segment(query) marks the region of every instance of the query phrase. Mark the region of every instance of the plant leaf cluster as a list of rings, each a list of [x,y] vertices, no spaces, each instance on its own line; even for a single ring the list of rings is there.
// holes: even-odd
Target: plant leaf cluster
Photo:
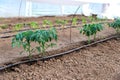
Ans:
[[[79,18],[74,17],[72,20],[72,25],[75,25],[76,27],[78,19]]]
[[[29,56],[31,56],[32,52],[34,52],[36,49],[40,54],[41,52],[44,53],[47,48],[50,47],[54,46],[56,44],[52,43],[47,43],[50,42],[53,40],[56,40],[57,42],[57,33],[55,28],[51,28],[48,30],[41,30],[31,31],[31,30],[23,32],[18,33],[12,40],[12,47],[17,47],[15,46],[19,47],[22,46],[24,50],[25,51],[29,53]],[[37,43],[37,46],[32,47],[31,44],[33,42]]]
[[[60,25],[64,25],[67,24],[67,20],[61,20],[59,19],[55,21],[56,23]]]
[[[85,24],[86,24],[87,21],[85,17],[82,17],[82,23]]]
[[[90,21],[94,22],[95,20],[96,19],[92,16],[90,16],[88,17]]]
[[[19,30],[23,28],[23,24],[16,24],[14,27],[15,30]]]
[[[94,39],[95,39],[97,32],[103,30],[103,28],[102,24],[98,23],[99,24],[87,24],[83,25],[83,27],[84,28],[80,29],[80,33],[82,33],[82,34],[87,36],[88,38],[89,43],[90,41],[90,36],[94,35]]]
[[[59,19],[55,21],[58,25],[62,25],[63,29],[64,27],[64,25],[67,24],[67,20],[61,20]]]
[[[117,18],[114,22],[110,23],[108,23],[109,27],[111,27],[115,29],[118,34],[120,30],[120,18]]]
[[[53,26],[52,22],[49,20],[43,20],[43,25],[45,28],[48,24],[51,28]]]
[[[8,27],[8,25],[4,24],[5,25],[1,25],[0,28],[3,29],[7,29]]]
[[[37,22],[31,22],[28,24],[32,27],[30,28],[38,28],[39,26]]]

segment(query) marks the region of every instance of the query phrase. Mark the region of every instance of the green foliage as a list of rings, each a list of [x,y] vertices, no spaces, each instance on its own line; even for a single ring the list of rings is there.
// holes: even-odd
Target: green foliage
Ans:
[[[96,36],[96,34],[97,32],[103,30],[103,28],[102,24],[98,23],[100,24],[85,24],[81,30],[80,28],[80,33],[82,33],[82,34],[87,36],[88,38],[88,43],[90,43],[90,36],[94,35],[94,40]]]
[[[118,34],[120,31],[120,18],[117,18],[114,22],[110,23],[108,23],[109,27],[111,27],[115,29]]]
[[[86,24],[87,21],[85,17],[82,17],[82,23],[85,24]]]
[[[53,27],[53,25],[51,21],[49,20],[43,20],[43,25],[45,28],[48,24],[50,27]]]
[[[77,24],[78,18],[74,17],[72,20],[72,25],[76,26]]]
[[[19,30],[23,28],[23,24],[16,24],[14,27],[15,30]]]
[[[60,25],[64,25],[67,24],[67,20],[61,20],[59,19],[55,21],[56,23]]]
[[[15,46],[19,47],[22,46],[25,52],[28,52],[30,57],[31,57],[32,53],[33,52],[37,50],[40,54],[42,51],[42,56],[43,54],[47,48],[52,47],[56,44],[52,43],[49,43],[53,40],[56,40],[57,42],[57,33],[55,28],[51,28],[48,30],[41,30],[31,31],[31,30],[23,32],[18,33],[12,40],[12,47],[17,47]],[[34,42],[38,45],[36,46],[31,46],[31,43]]]
[[[31,22],[29,23],[31,27],[32,28],[38,28],[39,26],[37,22]]]
[[[4,24],[5,25],[1,25],[0,28],[3,29],[7,29],[8,27],[8,25]]]
[[[90,16],[88,17],[90,21],[94,22],[95,20],[96,19],[92,16]]]
[[[55,21],[58,25],[62,25],[63,29],[64,27],[64,25],[67,24],[67,20],[61,20],[59,19]]]

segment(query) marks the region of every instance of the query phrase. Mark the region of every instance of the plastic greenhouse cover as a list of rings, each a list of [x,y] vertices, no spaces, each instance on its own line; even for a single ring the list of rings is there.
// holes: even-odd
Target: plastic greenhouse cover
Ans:
[[[81,5],[87,3],[87,2],[80,1],[74,0],[27,0],[29,1],[42,3],[47,3],[60,5]]]
[[[49,3],[63,5],[79,5],[87,3],[120,3],[120,0],[29,0],[27,1],[32,1],[37,2],[35,1],[42,3]]]
[[[105,16],[111,16],[109,17],[116,16],[120,16],[119,12],[117,11],[120,11],[120,10],[117,9],[120,9],[120,0],[0,0],[0,17],[9,17],[26,16],[32,16],[36,15],[34,16],[49,15],[59,15],[57,14],[61,15],[63,10],[63,14],[74,14],[75,10],[79,7],[77,6],[81,6],[81,7],[78,12],[80,15],[81,11],[83,14],[89,15],[90,13],[99,14],[101,15],[102,12]],[[104,5],[102,4],[110,4],[109,9],[107,9],[105,13],[101,11],[103,11],[104,10],[102,6]],[[114,6],[117,4],[119,4],[118,6]],[[62,11],[62,6],[64,6],[63,9]]]

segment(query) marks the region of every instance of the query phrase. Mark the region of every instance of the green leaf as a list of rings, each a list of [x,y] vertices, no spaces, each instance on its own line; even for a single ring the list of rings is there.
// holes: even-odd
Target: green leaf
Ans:
[[[37,50],[40,54],[41,50],[41,47],[36,47]]]

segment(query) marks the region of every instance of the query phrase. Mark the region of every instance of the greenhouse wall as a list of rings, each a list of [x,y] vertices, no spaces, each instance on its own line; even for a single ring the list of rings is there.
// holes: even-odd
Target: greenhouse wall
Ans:
[[[120,9],[120,5],[120,4],[112,4],[112,3],[108,5],[109,4],[97,3],[90,3],[79,5],[62,5],[46,3],[42,3],[26,0],[0,0],[0,17],[27,17],[36,16],[57,15],[65,15],[74,14],[78,7],[80,6],[80,7],[76,14],[84,14],[88,16],[91,14],[97,14],[102,17],[103,16],[108,16],[110,18],[118,16],[120,16],[118,12],[119,11],[120,11],[120,10],[117,10],[116,11],[116,7],[119,7],[118,9]],[[106,7],[107,4],[107,9]]]
[[[12,17],[21,16],[25,16],[25,10],[26,8],[25,9],[26,5],[26,1],[24,0],[22,0],[22,3],[21,0],[0,0],[0,17]],[[21,7],[20,8],[20,6],[21,6]]]
[[[45,15],[61,15],[74,14],[74,13],[79,6],[70,6],[66,5],[68,6],[62,5],[58,5],[48,4],[42,3],[44,4],[40,3],[34,3],[36,2],[32,3],[32,15],[36,16]],[[77,14],[81,14],[82,12],[82,8],[80,8],[77,13]],[[81,5],[81,7],[82,7],[82,6]]]

